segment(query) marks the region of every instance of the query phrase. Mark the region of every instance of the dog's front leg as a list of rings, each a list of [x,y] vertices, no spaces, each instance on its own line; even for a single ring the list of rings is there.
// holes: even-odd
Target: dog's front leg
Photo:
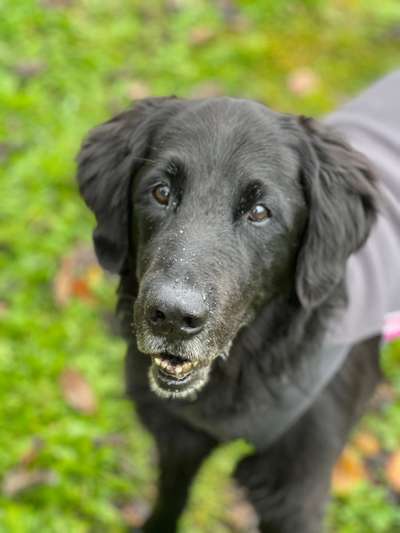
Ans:
[[[249,498],[259,516],[261,533],[322,533],[325,508],[329,498],[331,471],[344,444],[350,424],[345,414],[343,417],[334,398],[327,391],[295,425],[277,442],[267,450],[247,457],[239,463],[235,475],[240,484],[245,487]]]
[[[215,446],[216,442],[205,434],[192,429],[171,418],[171,420],[158,431],[151,427],[159,452],[159,468],[158,497],[152,513],[148,520],[143,527],[144,533],[174,533],[177,529],[177,522],[186,503],[190,485],[202,462]]]
[[[265,452],[248,456],[239,463],[234,476],[244,488],[259,517],[259,528],[262,533],[321,533],[324,510],[329,496],[330,472],[340,450],[325,441],[323,435],[316,435],[311,413],[306,415],[291,431]]]
[[[342,368],[309,409],[297,422],[294,426],[266,451],[249,456],[240,462],[236,471],[236,479],[248,490],[248,495],[260,518],[260,530],[264,533],[321,533],[323,529],[323,519],[325,507],[328,500],[332,470],[354,424],[363,412],[374,389],[380,378],[379,361],[379,337],[362,342],[353,348]]]

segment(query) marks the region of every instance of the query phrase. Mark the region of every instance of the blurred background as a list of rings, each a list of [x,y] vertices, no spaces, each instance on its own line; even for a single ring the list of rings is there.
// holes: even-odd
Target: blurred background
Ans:
[[[205,96],[227,94],[258,99],[281,111],[319,115],[329,112],[377,78],[400,65],[400,2],[396,0],[276,0],[272,1],[221,0],[0,0],[0,487],[0,532],[120,532],[125,524],[140,525],[155,495],[156,459],[151,440],[140,425],[123,393],[123,343],[114,333],[113,311],[116,281],[101,272],[92,255],[90,238],[94,220],[78,195],[74,179],[74,158],[85,131],[138,99],[151,95]],[[359,426],[336,469],[333,480],[334,499],[328,516],[328,531],[344,533],[392,533],[400,531],[400,342],[384,347],[385,383],[379,388],[368,415]],[[189,507],[182,520],[181,531],[191,533],[254,532],[254,516],[228,477],[237,459],[249,450],[243,442],[236,442],[217,451],[204,467],[194,487]]]

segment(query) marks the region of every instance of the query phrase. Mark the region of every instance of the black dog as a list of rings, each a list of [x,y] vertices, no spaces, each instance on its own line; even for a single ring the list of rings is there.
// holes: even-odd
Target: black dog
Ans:
[[[143,528],[145,532],[172,533],[186,502],[189,486],[204,458],[221,442],[241,437],[253,444],[256,452],[240,462],[235,475],[258,513],[262,532],[320,533],[324,508],[328,499],[331,470],[355,421],[361,414],[380,376],[378,361],[379,334],[350,345],[326,341],[330,320],[346,306],[345,269],[348,257],[363,245],[376,218],[377,188],[367,160],[327,126],[307,118],[274,112],[259,103],[227,97],[193,101],[173,98],[150,98],[94,129],[84,143],[78,158],[78,179],[83,197],[96,216],[95,247],[101,266],[121,275],[118,310],[129,345],[126,367],[128,390],[145,425],[154,435],[160,454],[159,496],[153,513]]]

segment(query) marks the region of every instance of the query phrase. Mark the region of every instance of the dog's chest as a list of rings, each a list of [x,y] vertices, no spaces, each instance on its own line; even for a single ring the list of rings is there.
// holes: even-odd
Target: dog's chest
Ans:
[[[242,380],[241,386],[228,381],[211,382],[194,402],[175,402],[169,404],[168,409],[191,425],[206,432],[220,441],[224,442],[240,438],[247,441],[259,450],[265,449],[280,437],[309,407],[323,388],[331,379],[343,362],[349,350],[349,346],[329,346],[310,355],[298,370],[295,378],[290,379],[286,376],[270,379],[267,384],[264,376],[256,369],[247,373],[246,380]]]

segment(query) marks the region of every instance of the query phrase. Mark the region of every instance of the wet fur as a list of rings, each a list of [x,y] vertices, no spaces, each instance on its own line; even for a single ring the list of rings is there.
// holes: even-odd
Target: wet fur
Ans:
[[[265,395],[272,377],[287,383],[298,361],[317,352],[331,315],[345,304],[346,297],[343,285],[344,269],[348,256],[359,248],[367,237],[376,215],[376,194],[374,178],[364,157],[351,149],[340,137],[325,126],[310,119],[281,114],[274,114],[259,104],[228,99],[214,99],[201,103],[175,99],[148,99],[92,131],[85,141],[78,158],[78,179],[81,192],[97,219],[94,241],[100,264],[121,276],[117,311],[128,346],[126,362],[127,389],[144,424],[154,436],[160,456],[159,496],[152,514],[144,527],[145,532],[173,532],[186,501],[190,484],[203,460],[221,441],[207,427],[224,428],[228,420],[232,438],[244,431],[244,424],[269,432],[258,416],[246,415]],[[279,165],[288,176],[295,173],[292,192],[299,195],[299,206],[287,211],[287,219],[295,215],[299,231],[287,234],[287,247],[293,251],[286,253],[284,240],[278,239],[275,247],[267,243],[265,250],[283,259],[267,264],[273,282],[267,282],[258,252],[265,245],[250,237],[237,242],[207,244],[212,248],[202,250],[207,266],[192,267],[197,282],[206,286],[214,283],[217,297],[225,301],[225,308],[217,301],[211,303],[220,315],[214,326],[215,346],[228,346],[229,357],[215,359],[208,383],[196,396],[183,402],[159,398],[151,390],[148,378],[149,360],[138,351],[133,323],[133,307],[149,278],[149,269],[167,276],[172,267],[167,256],[162,266],[154,267],[157,251],[137,228],[132,205],[133,188],[145,165],[151,165],[159,143],[158,132],[167,130],[169,121],[174,120],[175,127],[203,150],[206,159],[210,144],[207,135],[214,135],[212,145],[221,147],[216,158],[229,167],[229,148],[217,123],[218,116],[232,116],[240,106],[237,116],[243,138],[232,136],[231,143],[246,144],[246,132],[260,127],[259,149],[283,155]],[[328,499],[331,470],[354,424],[362,413],[379,378],[379,338],[373,338],[350,347],[346,361],[306,411],[275,442],[240,461],[234,476],[245,489],[258,514],[261,532],[298,533],[316,533],[321,532],[324,508]],[[204,172],[204,202],[212,209],[219,208],[215,196],[208,193],[217,185],[218,173]],[[232,279],[239,279],[239,295],[232,297]],[[242,317],[231,326],[226,324],[228,315]],[[250,157],[253,165],[258,156],[245,150],[241,157]],[[211,259],[219,253],[226,255],[220,257],[223,267]],[[273,132],[268,133],[269,121],[273,126]],[[173,234],[167,237],[174,246]],[[194,157],[188,148],[188,158]]]

